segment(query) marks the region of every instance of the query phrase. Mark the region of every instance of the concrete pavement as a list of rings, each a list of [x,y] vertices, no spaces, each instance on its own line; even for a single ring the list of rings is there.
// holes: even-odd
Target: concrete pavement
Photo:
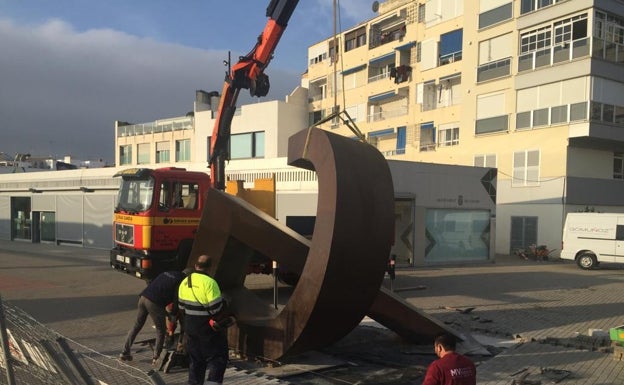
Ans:
[[[471,356],[478,364],[478,385],[499,385],[517,383],[522,379],[549,383],[557,376],[566,376],[558,383],[571,385],[584,384],[624,384],[624,362],[615,360],[608,346],[586,336],[591,329],[599,336],[613,327],[624,324],[623,266],[607,264],[596,270],[583,271],[571,263],[558,261],[536,262],[523,260],[513,256],[499,256],[494,264],[434,267],[399,270],[392,286],[396,292],[411,303],[480,342],[494,353],[494,357]],[[42,322],[66,336],[104,354],[113,365],[118,365],[114,359],[135,314],[136,296],[144,284],[140,281],[109,269],[107,251],[73,247],[0,241],[0,291],[3,297],[25,310]],[[226,384],[332,384],[333,380],[302,381],[295,376],[279,380],[233,362],[226,375]],[[151,351],[139,347],[131,366],[144,372],[150,369]],[[168,374],[161,374],[166,383],[172,385],[185,384],[186,372],[181,370]],[[152,331],[147,326],[138,339],[152,337]],[[412,379],[401,383],[419,384],[422,379],[416,373]],[[421,363],[415,371],[422,372],[426,366]],[[361,377],[359,384],[374,383]],[[397,350],[396,356],[406,353]],[[359,376],[356,371],[350,378]]]

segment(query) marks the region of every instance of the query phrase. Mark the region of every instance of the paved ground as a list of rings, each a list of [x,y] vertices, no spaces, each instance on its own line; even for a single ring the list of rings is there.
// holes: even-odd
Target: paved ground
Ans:
[[[525,261],[511,256],[500,256],[494,264],[421,268],[417,270],[400,270],[392,286],[399,295],[485,346],[494,356],[471,356],[478,364],[478,384],[489,385],[519,383],[522,378],[545,384],[566,375],[559,383],[568,385],[587,384],[624,384],[624,362],[615,360],[609,346],[602,346],[599,339],[587,337],[589,330],[596,329],[595,336],[624,323],[624,297],[621,289],[624,279],[624,270],[618,265],[604,266],[599,270],[582,271],[573,264],[557,261],[543,262]],[[114,359],[135,314],[136,296],[145,283],[109,269],[107,251],[72,247],[0,241],[0,293],[4,299],[25,310],[47,326],[78,342],[103,353],[113,365],[118,365]],[[401,343],[391,332],[375,327],[373,322],[365,319],[361,325],[343,340],[331,347],[276,368],[269,368],[264,363],[234,360],[226,375],[226,384],[416,384],[420,384],[424,370],[433,357],[430,346],[412,346]],[[145,373],[149,368],[150,348],[138,346],[132,367]],[[184,370],[161,375],[168,385],[183,385],[187,377]],[[152,337],[152,329],[147,328],[138,339]],[[279,379],[270,376],[299,373]]]

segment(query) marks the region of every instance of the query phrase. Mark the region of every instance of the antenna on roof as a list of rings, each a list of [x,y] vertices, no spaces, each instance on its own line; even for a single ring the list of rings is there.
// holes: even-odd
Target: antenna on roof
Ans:
[[[374,1],[372,4],[372,11],[374,12],[378,12],[379,8],[379,1]]]

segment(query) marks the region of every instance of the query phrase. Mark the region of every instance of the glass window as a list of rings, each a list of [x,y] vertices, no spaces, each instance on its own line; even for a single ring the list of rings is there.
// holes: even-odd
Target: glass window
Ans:
[[[463,29],[460,29],[443,34],[440,37],[440,51],[439,55],[440,61],[440,65],[447,64],[456,61],[461,60],[462,56],[462,47]]]
[[[150,163],[150,150],[149,152],[150,144],[148,143],[137,144],[137,153],[138,151],[137,162],[139,164],[146,164]]]
[[[551,124],[555,124],[567,122],[568,121],[568,117],[567,115],[568,111],[568,107],[569,106],[565,105],[564,106],[560,106],[552,107],[551,110]]]
[[[429,263],[464,260],[485,260],[489,259],[490,225],[490,211],[481,210],[437,209],[428,209],[426,215],[426,224],[425,235],[430,246],[425,249],[425,261]]]
[[[435,148],[435,128],[433,122],[427,122],[429,123],[424,123],[420,125],[420,151],[426,151],[431,150]]]
[[[476,121],[475,133],[478,134],[491,133],[489,132],[508,131],[508,118],[507,114],[502,116],[494,117],[482,119]]]
[[[624,154],[622,153],[614,153],[613,168],[613,178],[616,179],[624,179]]]
[[[570,121],[586,120],[587,118],[587,106],[586,102],[582,102],[578,103],[575,103],[570,105]]]
[[[177,140],[176,143],[176,162],[186,161],[190,161],[191,160],[191,156],[190,139],[185,139],[183,140]]]
[[[156,163],[162,163],[169,162],[170,160],[170,155],[169,142],[157,142],[156,145],[156,155],[155,157]]]
[[[250,132],[245,134],[237,134],[231,136],[230,144],[231,148],[230,153],[232,159],[237,159],[252,158],[252,136]]]
[[[497,158],[496,154],[478,154],[480,155],[475,155],[474,160],[474,166],[481,167],[485,167],[496,168],[497,166],[497,161],[496,163]]]
[[[482,13],[479,16],[479,29],[485,28],[505,20],[511,19],[512,15],[512,8],[513,2],[509,2],[509,3]]]
[[[120,146],[120,165],[124,165],[131,164],[132,162],[132,146],[130,145],[123,145],[125,146]]]
[[[527,112],[517,113],[516,118],[516,128],[517,130],[526,129],[531,127],[531,113],[532,112],[528,111]]]
[[[612,123],[614,122],[614,106],[609,104],[604,104],[603,107],[602,120],[603,122]]]
[[[619,125],[624,125],[624,107],[620,106],[615,106],[614,117],[614,122]]]
[[[512,187],[531,186],[539,186],[539,180],[540,154],[539,150],[526,150],[524,151],[516,151],[513,155]]]
[[[597,121],[601,121],[602,119],[602,103],[592,101],[590,107],[591,110],[590,115],[590,120]]]
[[[548,125],[549,123],[549,110],[548,108],[544,108],[542,109],[534,110],[533,113],[533,125],[534,127]]]
[[[230,153],[231,159],[261,158],[265,156],[265,132],[251,132],[253,133],[248,133],[232,135],[230,143]]]
[[[419,4],[418,7],[418,21],[419,23],[423,23],[425,22],[425,18],[426,12],[425,14],[426,6],[425,4]]]
[[[451,146],[459,144],[459,127],[453,127],[455,128],[440,129],[439,134],[439,146]]]

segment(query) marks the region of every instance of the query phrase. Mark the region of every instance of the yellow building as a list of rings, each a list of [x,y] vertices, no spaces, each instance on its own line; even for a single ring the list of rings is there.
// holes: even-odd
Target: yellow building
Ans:
[[[318,122],[336,109],[345,110],[369,141],[390,159],[498,168],[497,189],[496,252],[506,253],[535,244],[546,244],[551,248],[560,248],[562,226],[566,213],[582,210],[622,212],[624,208],[624,47],[624,2],[604,0],[431,0],[427,1],[390,0],[372,5],[378,16],[309,47],[308,73],[310,122]],[[345,135],[354,135],[338,118],[321,125],[325,129]]]

